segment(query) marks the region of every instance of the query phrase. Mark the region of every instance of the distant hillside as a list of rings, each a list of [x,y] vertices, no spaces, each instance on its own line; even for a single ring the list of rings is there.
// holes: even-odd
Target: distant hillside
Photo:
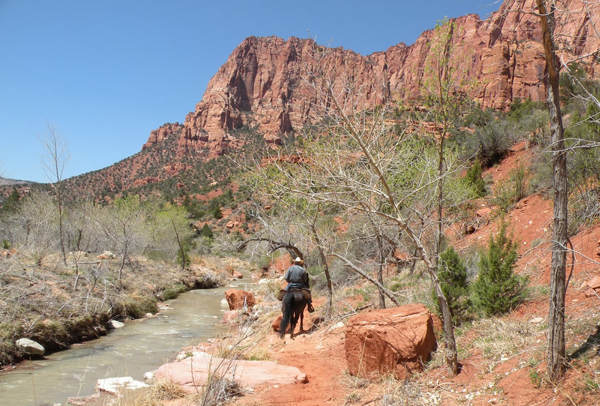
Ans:
[[[215,155],[207,148],[195,150],[188,154],[179,154],[177,147],[178,133],[171,134],[158,145],[152,145],[132,156],[106,168],[81,175],[66,180],[65,185],[71,198],[90,198],[96,201],[110,200],[125,193],[146,196],[158,193],[168,200],[185,195],[206,194],[230,182],[230,177],[238,167],[232,158],[245,159],[255,155],[260,155],[266,151],[263,137],[248,127],[231,132],[230,137],[240,145],[235,151],[224,149],[220,155]]]
[[[34,182],[19,180],[10,179],[6,178],[0,176],[0,187],[11,186],[21,186],[30,185],[34,183]]]

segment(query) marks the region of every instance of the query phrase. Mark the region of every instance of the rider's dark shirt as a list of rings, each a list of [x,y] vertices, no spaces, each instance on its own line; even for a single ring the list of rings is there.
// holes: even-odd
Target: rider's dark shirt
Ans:
[[[308,276],[306,270],[302,267],[298,265],[293,265],[285,272],[284,279],[291,284],[297,285],[303,285],[307,288],[309,287]]]

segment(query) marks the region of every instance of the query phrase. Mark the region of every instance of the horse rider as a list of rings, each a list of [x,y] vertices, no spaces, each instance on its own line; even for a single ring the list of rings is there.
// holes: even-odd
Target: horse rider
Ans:
[[[304,261],[300,257],[296,257],[293,265],[288,268],[283,278],[289,283],[285,288],[285,292],[291,289],[309,289],[309,276],[307,272],[303,266]],[[312,305],[312,296],[307,302],[307,306],[310,313],[314,312],[314,308]]]

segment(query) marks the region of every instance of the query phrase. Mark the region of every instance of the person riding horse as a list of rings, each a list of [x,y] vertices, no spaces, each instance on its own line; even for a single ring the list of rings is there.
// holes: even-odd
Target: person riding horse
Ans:
[[[307,272],[303,266],[304,261],[300,257],[296,257],[293,265],[289,267],[284,276],[284,278],[289,284],[285,287],[285,291],[292,289],[309,289],[309,276]],[[308,299],[307,304],[308,310],[310,313],[314,312],[314,308],[312,305],[312,299]]]

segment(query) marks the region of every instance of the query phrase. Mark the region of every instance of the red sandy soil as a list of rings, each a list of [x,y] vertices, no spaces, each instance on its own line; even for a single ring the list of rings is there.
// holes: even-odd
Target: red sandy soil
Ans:
[[[347,388],[342,382],[346,365],[344,351],[344,327],[327,331],[322,330],[311,334],[302,334],[290,340],[288,335],[285,341],[280,340],[277,335],[270,337],[268,346],[276,361],[281,364],[295,366],[308,375],[308,383],[271,387],[256,388],[255,393],[236,400],[235,404],[244,405],[295,405],[299,406],[320,405],[335,405],[344,404]]]
[[[353,378],[347,375],[344,350],[344,327],[328,330],[323,326],[315,332],[302,334],[291,341],[287,335],[284,343],[274,333],[265,343],[276,361],[282,364],[296,366],[308,375],[309,383],[275,387],[262,387],[234,402],[240,405],[342,405],[346,404],[371,405],[381,404],[383,382],[372,382],[362,389],[359,397],[352,399],[348,396],[353,390]],[[460,374],[452,379],[447,378],[443,368],[429,369],[415,379],[425,387],[442,388],[441,405],[494,405],[600,405],[600,393],[573,389],[579,385],[583,372],[589,371],[590,364],[600,368],[599,361],[586,364],[574,362],[577,368],[569,369],[565,380],[556,387],[549,385],[535,386],[531,367],[524,367],[521,357],[511,357],[488,372],[483,365],[481,350],[470,350],[467,359],[460,360],[462,367]],[[529,277],[531,286],[549,286],[550,264],[550,242],[552,234],[552,202],[541,195],[534,195],[521,200],[511,212],[505,217],[514,236],[519,241],[520,253],[518,272]],[[600,274],[597,242],[600,238],[600,225],[580,233],[571,239],[576,252],[575,265],[567,293],[567,330],[571,321],[585,316],[599,322],[600,301],[598,297],[586,297],[584,283]],[[478,228],[470,235],[459,237],[455,242],[458,247],[464,248],[476,244],[486,246],[490,235],[498,232],[499,218],[483,199],[478,209],[479,217]],[[522,143],[515,146],[508,157],[499,165],[487,171],[495,183],[508,178],[511,169],[522,163],[527,167],[533,155]],[[522,305],[506,318],[528,322],[537,316],[546,319],[548,310],[547,297],[537,298]],[[595,331],[568,332],[566,339],[581,343]],[[472,337],[468,334],[460,340],[468,346]],[[538,340],[544,346],[547,338],[542,333]],[[540,375],[544,374],[544,363],[537,366]],[[478,392],[477,396],[469,399],[469,394]],[[495,393],[492,387],[502,390]]]

